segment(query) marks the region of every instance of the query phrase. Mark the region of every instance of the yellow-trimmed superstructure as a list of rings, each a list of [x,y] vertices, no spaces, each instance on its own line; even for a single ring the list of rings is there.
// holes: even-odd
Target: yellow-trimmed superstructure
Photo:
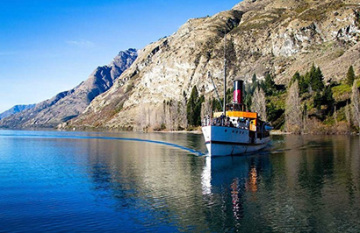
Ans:
[[[242,118],[257,119],[258,116],[256,112],[252,112],[236,111],[226,111],[226,116],[229,117]],[[216,118],[221,116],[223,112],[214,112],[213,117]]]

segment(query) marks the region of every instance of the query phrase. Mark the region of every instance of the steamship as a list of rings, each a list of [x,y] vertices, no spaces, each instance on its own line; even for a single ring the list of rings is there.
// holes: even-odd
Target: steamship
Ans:
[[[257,112],[249,112],[245,111],[245,105],[243,104],[244,84],[242,80],[235,80],[234,85],[233,102],[227,105],[224,99],[223,112],[214,112],[212,116],[207,116],[202,122],[202,130],[209,156],[219,156],[238,155],[257,151],[265,148],[270,141],[270,135],[269,131],[273,128],[269,124],[261,120]]]

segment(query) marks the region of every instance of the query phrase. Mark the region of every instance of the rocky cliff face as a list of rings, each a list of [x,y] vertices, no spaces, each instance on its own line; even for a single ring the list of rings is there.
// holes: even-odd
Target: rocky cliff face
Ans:
[[[255,73],[261,80],[268,71],[276,76],[276,83],[286,84],[297,70],[301,73],[307,71],[313,63],[320,66],[326,79],[343,79],[349,66],[353,64],[356,74],[360,71],[360,5],[357,0],[245,0],[228,11],[219,13],[214,16],[189,20],[174,34],[149,45],[140,51],[138,58],[130,68],[123,73],[110,90],[95,98],[83,114],[67,123],[68,127],[84,127],[131,128],[142,129],[170,123],[184,126],[184,104],[190,94],[192,87],[196,85],[199,91],[206,96],[214,96],[214,88],[206,74],[210,71],[219,89],[223,88],[224,37],[225,36],[228,85],[232,85],[234,79],[240,77],[248,82]]]
[[[16,105],[0,114],[0,120],[2,119],[10,116],[23,111],[35,107],[35,104],[31,104],[29,105]]]
[[[105,66],[99,67],[91,74],[87,80],[83,82],[73,89],[68,91],[62,92],[50,99],[37,104],[32,108],[6,118],[0,121],[0,127],[17,128],[34,128],[39,127],[43,128],[48,127],[52,128],[77,116],[84,110],[95,97],[109,89],[120,75],[134,62],[137,57],[137,51],[134,49],[130,49],[119,53],[109,65]]]

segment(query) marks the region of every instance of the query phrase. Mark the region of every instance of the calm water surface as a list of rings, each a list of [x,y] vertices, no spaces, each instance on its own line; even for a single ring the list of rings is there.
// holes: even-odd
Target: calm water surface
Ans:
[[[202,135],[152,133],[154,134],[113,133],[16,131],[2,130],[0,134],[0,232],[270,232],[360,232],[360,137],[340,136],[273,136],[271,146],[261,153],[236,157],[214,158],[199,156],[199,152],[205,152]],[[162,145],[159,141],[168,142]]]

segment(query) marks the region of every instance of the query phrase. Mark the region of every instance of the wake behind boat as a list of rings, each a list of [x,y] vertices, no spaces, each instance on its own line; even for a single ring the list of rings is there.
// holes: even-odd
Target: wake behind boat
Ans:
[[[223,112],[215,112],[212,117],[208,116],[202,122],[202,130],[209,156],[221,156],[234,155],[257,151],[263,149],[270,141],[270,136],[269,132],[271,128],[269,124],[261,120],[257,112],[246,112],[243,102],[244,84],[242,80],[236,80],[234,83],[234,96],[233,103],[225,105]]]

